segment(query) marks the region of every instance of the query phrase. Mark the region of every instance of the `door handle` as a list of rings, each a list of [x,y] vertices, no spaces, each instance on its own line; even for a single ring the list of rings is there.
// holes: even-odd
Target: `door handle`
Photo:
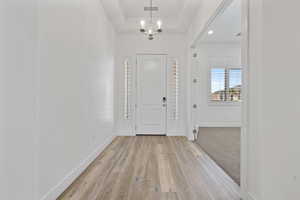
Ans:
[[[167,106],[166,100],[167,101],[166,97],[163,97],[162,100],[163,103],[162,106],[165,107]]]

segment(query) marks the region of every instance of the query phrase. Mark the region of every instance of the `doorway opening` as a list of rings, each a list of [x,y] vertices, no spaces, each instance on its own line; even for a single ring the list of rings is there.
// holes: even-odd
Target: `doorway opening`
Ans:
[[[246,198],[247,178],[247,133],[247,107],[248,55],[248,0],[225,0],[218,8],[196,40],[192,45],[191,50],[191,60],[192,58],[191,71],[192,82],[191,89],[191,125],[190,130],[196,131],[195,140],[201,147],[240,187],[243,198]]]

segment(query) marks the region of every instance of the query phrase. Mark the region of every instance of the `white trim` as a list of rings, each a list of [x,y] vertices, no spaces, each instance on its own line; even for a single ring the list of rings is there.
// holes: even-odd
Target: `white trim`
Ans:
[[[135,136],[136,135],[134,131],[119,130],[118,132],[117,130],[117,135],[120,136]]]
[[[250,193],[247,194],[247,199],[244,200],[258,200],[258,198],[254,197],[254,195]]]
[[[168,131],[167,134],[167,136],[185,136],[186,138],[186,133],[183,131]]]
[[[243,71],[242,96],[242,118],[241,141],[241,155],[240,153],[241,159],[241,193],[243,199],[250,199],[248,194],[248,140],[249,136],[248,125],[248,108],[249,104],[248,100],[249,86],[249,33],[249,0],[242,0],[241,9],[242,17],[241,21],[242,27],[242,42],[241,40],[242,59],[241,59]]]
[[[222,128],[227,127],[225,128],[230,127],[242,127],[242,126],[241,122],[200,122],[198,125],[198,127],[207,128],[205,127],[209,128],[211,127],[220,128],[218,127]]]
[[[189,135],[188,137],[186,136],[189,141],[194,141],[194,140],[193,136]]]
[[[76,167],[72,170],[55,186],[46,193],[41,199],[42,200],[56,200],[81,174],[99,155],[113,140],[115,137],[115,135],[111,135],[106,139],[104,143],[103,143],[99,146],[85,159]]]
[[[241,44],[242,50],[242,64],[243,72],[242,97],[243,95],[242,102],[242,119],[241,128],[242,126],[241,135],[241,187],[242,195],[243,199],[255,200],[252,196],[248,194],[248,186],[247,181],[248,173],[248,152],[247,152],[249,132],[248,131],[248,108],[249,104],[248,99],[248,95],[249,91],[248,87],[249,75],[249,0],[242,0],[242,7],[241,5],[242,12],[242,40]],[[196,45],[212,23],[232,2],[234,0],[223,0],[214,13],[209,19],[199,34],[191,44],[191,48],[194,49]],[[191,137],[189,133],[189,140]],[[189,110],[190,108],[189,104],[188,106]]]
[[[186,136],[186,135],[185,131],[181,130],[183,131],[174,130],[176,131],[167,131],[166,135],[169,136]],[[118,133],[118,136],[136,136],[136,134],[132,132],[124,130],[125,131],[120,131],[116,132]],[[139,134],[144,134],[142,133],[136,133]]]
[[[221,102],[215,101],[217,102],[211,101],[208,99],[208,104],[206,104],[210,107],[220,107],[218,106],[223,107],[227,107],[225,106],[234,107],[238,107],[242,105],[242,103],[240,102],[234,102],[226,101],[228,102],[224,101],[225,102],[219,101]]]

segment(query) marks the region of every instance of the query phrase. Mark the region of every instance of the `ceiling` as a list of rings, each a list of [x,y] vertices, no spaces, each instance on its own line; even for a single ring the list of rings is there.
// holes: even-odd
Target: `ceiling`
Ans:
[[[201,0],[153,0],[153,6],[159,7],[159,11],[155,11],[153,14],[155,19],[160,19],[163,23],[163,27],[164,31],[169,32],[183,33],[187,32],[193,18],[196,14],[201,3]],[[149,17],[149,12],[144,12],[144,7],[150,5],[150,0],[101,0],[106,11],[110,19],[116,28],[118,32],[137,32],[139,28],[139,24],[141,19],[147,20]]]
[[[232,4],[221,14],[218,16],[210,26],[202,37],[200,41],[200,42],[211,43],[232,43],[232,42],[236,43],[240,42],[241,38],[240,36],[237,36],[237,34],[241,33],[241,0],[234,0]],[[213,30],[213,34],[209,35],[208,32],[209,31]]]

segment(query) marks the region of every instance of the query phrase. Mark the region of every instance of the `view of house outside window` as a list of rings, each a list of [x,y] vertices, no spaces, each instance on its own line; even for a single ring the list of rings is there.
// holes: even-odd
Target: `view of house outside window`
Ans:
[[[211,80],[210,87],[211,85],[210,94],[210,101],[217,102],[240,102],[241,100],[242,77],[242,69],[238,68],[212,68],[211,71]]]

